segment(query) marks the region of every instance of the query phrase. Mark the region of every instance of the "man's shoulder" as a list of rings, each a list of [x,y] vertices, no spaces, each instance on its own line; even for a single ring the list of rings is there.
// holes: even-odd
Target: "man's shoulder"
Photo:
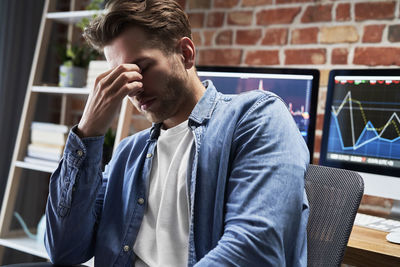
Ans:
[[[242,102],[252,102],[254,103],[256,101],[268,99],[273,100],[277,100],[281,101],[280,97],[273,93],[273,92],[261,90],[252,90],[244,92],[233,96],[233,100],[235,101]]]
[[[225,108],[221,108],[224,110],[230,109],[238,111],[238,110],[249,111],[251,107],[255,107],[261,105],[265,108],[269,109],[270,108],[274,108],[274,104],[278,104],[278,106],[286,107],[285,102],[277,95],[272,92],[268,91],[258,90],[253,90],[234,95],[229,95],[221,94],[221,100],[227,104]]]

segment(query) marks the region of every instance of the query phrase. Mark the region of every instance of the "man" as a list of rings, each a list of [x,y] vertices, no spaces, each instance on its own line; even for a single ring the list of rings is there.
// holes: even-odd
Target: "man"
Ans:
[[[194,66],[196,53],[187,17],[177,4],[170,0],[154,0],[142,1],[121,0],[109,2],[105,15],[98,18],[84,32],[91,45],[103,50],[111,69],[97,78],[95,87],[90,95],[81,120],[70,132],[63,159],[51,178],[47,211],[47,229],[45,243],[52,262],[60,264],[75,264],[84,262],[95,256],[95,266],[306,266],[306,229],[308,210],[304,187],[304,176],[309,156],[304,142],[284,103],[275,95],[262,91],[254,91],[238,96],[223,95],[217,92],[211,81],[200,82]],[[114,154],[104,173],[100,172],[103,136],[110,125],[124,97],[128,98],[153,123],[153,127],[123,140]]]

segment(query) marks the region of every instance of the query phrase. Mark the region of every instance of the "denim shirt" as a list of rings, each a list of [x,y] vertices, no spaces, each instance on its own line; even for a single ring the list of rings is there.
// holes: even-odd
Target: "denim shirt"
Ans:
[[[187,184],[189,195],[190,216],[188,266],[307,266],[307,247],[306,228],[308,217],[308,204],[304,188],[304,177],[309,157],[307,147],[287,108],[281,99],[272,93],[258,90],[234,96],[218,93],[211,81],[205,81],[207,90],[190,115],[188,123],[194,134],[195,144],[188,168]],[[79,138],[72,129],[68,138],[63,159],[51,178],[46,213],[47,219],[45,245],[52,262],[59,264],[75,264],[84,262],[95,256],[95,266],[131,266],[135,258],[133,248],[147,204],[150,171],[161,124],[155,124],[152,128],[138,133],[125,139],[120,143],[104,173],[101,172],[101,165],[103,137]]]

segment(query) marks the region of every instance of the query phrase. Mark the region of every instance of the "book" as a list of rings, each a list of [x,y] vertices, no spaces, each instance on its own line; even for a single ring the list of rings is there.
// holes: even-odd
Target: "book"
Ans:
[[[103,73],[110,69],[110,67],[107,61],[101,60],[94,60],[90,61],[88,69],[87,82],[87,88],[92,90],[95,84],[95,81],[98,76]]]
[[[67,138],[68,128],[67,126],[50,123],[36,122],[32,122],[31,129],[31,143],[36,144],[40,143],[41,144],[45,144],[59,146],[64,146]]]
[[[27,156],[30,157],[38,158],[43,159],[55,161],[59,161],[61,158],[63,154],[64,146],[51,146],[43,145],[36,143],[38,144],[29,144],[27,148]]]
[[[34,130],[49,131],[54,132],[67,133],[69,129],[68,126],[64,125],[56,124],[52,123],[38,122],[35,121],[31,123],[31,129]]]

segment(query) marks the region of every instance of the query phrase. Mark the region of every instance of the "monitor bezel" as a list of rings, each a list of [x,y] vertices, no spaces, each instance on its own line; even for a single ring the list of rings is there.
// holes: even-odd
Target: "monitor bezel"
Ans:
[[[291,68],[280,68],[258,67],[236,66],[196,66],[196,71],[222,72],[245,73],[254,73],[271,74],[304,75],[309,75],[313,77],[311,90],[310,109],[309,113],[310,115],[310,120],[308,129],[307,134],[307,146],[309,150],[310,158],[310,162],[313,162],[314,146],[315,135],[318,99],[319,83],[320,73],[318,69],[311,69],[303,68],[305,69]]]
[[[327,158],[328,134],[330,129],[331,111],[331,105],[332,105],[335,83],[334,78],[337,76],[400,76],[400,69],[334,69],[330,71],[329,76],[326,99],[324,119],[323,130],[320,153],[320,160],[319,164],[321,165],[345,169],[361,172],[389,176],[400,177],[400,169],[398,168],[385,166],[362,164],[350,162],[330,160]]]

